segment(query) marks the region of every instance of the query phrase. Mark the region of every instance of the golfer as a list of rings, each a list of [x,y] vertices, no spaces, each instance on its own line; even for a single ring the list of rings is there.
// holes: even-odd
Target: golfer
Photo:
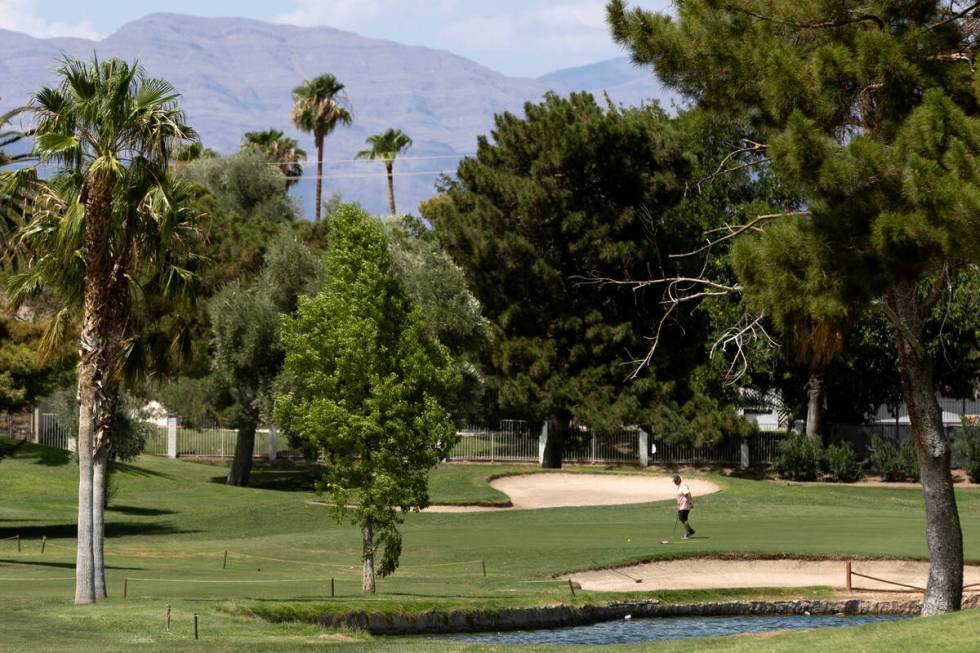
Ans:
[[[678,511],[678,519],[683,526],[685,533],[682,539],[690,539],[696,532],[689,526],[688,519],[690,511],[693,509],[693,498],[689,486],[682,482],[680,474],[674,474],[672,480],[677,488],[676,495]]]

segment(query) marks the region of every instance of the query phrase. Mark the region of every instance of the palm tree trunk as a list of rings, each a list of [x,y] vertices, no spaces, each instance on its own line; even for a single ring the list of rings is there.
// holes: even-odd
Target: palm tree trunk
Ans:
[[[396,208],[394,192],[393,173],[393,163],[387,160],[385,163],[387,174],[388,192],[389,204],[391,215],[396,215]]]
[[[111,318],[110,281],[112,262],[108,246],[111,214],[111,189],[105,179],[93,174],[87,181],[88,193],[86,204],[85,237],[85,273],[84,306],[78,370],[78,385],[80,406],[77,448],[79,463],[78,530],[76,558],[76,583],[75,604],[95,603],[93,502],[95,430],[102,417],[99,410],[103,397],[103,381],[108,382],[110,373],[108,345]]]
[[[102,446],[95,452],[93,464],[93,551],[94,573],[94,591],[97,599],[107,597],[105,577],[104,552],[104,519],[107,496],[108,466],[109,458],[109,447]]]
[[[324,141],[323,137],[317,137],[316,141],[317,153],[316,187],[315,194],[315,223],[319,223],[321,216],[323,167],[323,157]]]
[[[365,522],[362,529],[362,557],[363,561],[362,574],[362,592],[373,594],[376,592],[376,582],[374,562],[373,524],[369,517]]]
[[[254,453],[256,421],[250,419],[239,427],[237,434],[235,450],[231,467],[225,484],[242,487],[248,486]]]
[[[79,465],[78,513],[76,562],[76,588],[74,600],[76,604],[87,604],[95,602],[93,531],[93,441],[92,426],[94,421],[91,409],[94,404],[92,396],[94,394],[93,367],[89,365],[80,365],[79,374],[80,396],[79,430],[76,447]]]
[[[822,419],[824,396],[824,378],[822,369],[812,369],[807,387],[808,397],[808,406],[806,426],[805,432],[807,437],[820,439],[820,427]]]
[[[941,409],[938,404],[931,359],[922,341],[926,311],[918,304],[915,283],[902,282],[888,292],[889,317],[892,321],[895,331],[903,394],[907,406],[920,469],[926,515],[926,538],[930,562],[929,574],[923,599],[922,615],[930,615],[959,610],[961,606],[963,575],[963,542],[950,467],[950,445],[943,425]]]

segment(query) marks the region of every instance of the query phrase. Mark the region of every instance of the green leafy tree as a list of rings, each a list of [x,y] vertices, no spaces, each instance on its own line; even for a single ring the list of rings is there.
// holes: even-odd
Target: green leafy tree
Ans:
[[[490,323],[482,314],[480,303],[467,287],[464,272],[438,243],[433,232],[425,227],[418,219],[405,216],[391,217],[383,223],[388,238],[392,274],[421,308],[428,332],[449,350],[462,375],[461,402],[460,408],[469,422],[484,419],[485,383],[479,367],[480,358],[489,343]]]
[[[44,341],[47,325],[43,319],[26,315],[19,316],[5,313],[0,315],[0,411],[12,413],[34,405],[38,400],[56,389],[75,360],[75,356],[70,347],[60,346],[50,352],[45,346]]]
[[[358,159],[381,160],[385,167],[387,178],[389,204],[391,216],[397,214],[395,201],[394,188],[393,166],[396,158],[411,147],[413,140],[399,129],[389,129],[383,132],[369,136],[366,141],[370,147],[358,152],[354,158]]]
[[[303,149],[299,148],[296,140],[286,136],[281,130],[269,129],[262,131],[253,131],[245,133],[242,140],[242,149],[255,149],[265,154],[272,163],[278,164],[278,168],[286,179],[286,189],[299,182],[303,172],[302,162],[306,159],[306,153]]]
[[[18,235],[19,244],[35,254],[26,270],[16,278],[12,297],[25,297],[48,281],[66,304],[82,307],[78,384],[80,403],[78,444],[80,478],[75,603],[90,603],[105,595],[102,556],[102,502],[92,502],[102,492],[125,359],[128,327],[145,280],[164,288],[159,296],[179,297],[190,280],[186,270],[175,263],[175,257],[194,230],[193,219],[181,207],[180,187],[171,183],[167,173],[172,154],[182,143],[195,138],[176,102],[179,94],[163,80],[147,77],[141,67],[115,59],[87,63],[67,58],[58,69],[59,85],[40,89],[31,100],[35,129],[35,153],[42,163],[60,163],[63,177],[35,194],[31,218]]]
[[[980,259],[980,202],[976,76],[972,70],[975,4],[926,0],[910,2],[735,1],[693,0],[679,4],[677,19],[628,8],[623,0],[612,0],[607,7],[615,39],[632,50],[634,61],[653,64],[662,79],[706,108],[727,115],[748,116],[764,135],[766,155],[779,175],[804,201],[803,211],[758,216],[725,238],[739,240],[731,254],[745,302],[767,312],[780,328],[791,326],[794,312],[828,324],[850,321],[864,309],[882,311],[892,328],[903,395],[908,408],[924,491],[930,570],[921,612],[931,614],[960,609],[962,593],[963,540],[950,471],[950,448],[937,402],[935,372],[926,339],[926,322],[955,271]]]
[[[428,474],[454,443],[455,425],[451,409],[459,377],[445,348],[427,334],[422,312],[391,277],[388,246],[381,224],[353,206],[344,206],[333,218],[324,289],[314,298],[301,300],[296,316],[284,318],[283,334],[286,356],[282,394],[277,398],[275,415],[289,435],[324,453],[325,469],[319,488],[329,494],[340,519],[348,517],[362,530],[363,592],[375,592],[375,558],[381,550],[379,573],[383,576],[395,572],[401,552],[400,513],[424,508],[428,503]]]
[[[202,142],[198,140],[185,144],[178,149],[176,154],[173,158],[175,162],[187,163],[193,161],[218,158],[218,154],[213,149],[205,147]]]
[[[573,94],[568,100],[551,94],[540,104],[527,104],[524,117],[499,115],[491,138],[480,137],[477,155],[460,163],[456,181],[445,181],[443,197],[423,207],[442,244],[466,273],[467,281],[492,326],[491,343],[483,364],[502,408],[550,424],[543,465],[560,468],[565,442],[574,436],[573,421],[606,433],[631,424],[669,426],[662,409],[667,404],[683,405],[693,398],[688,376],[704,360],[707,323],[700,314],[682,325],[665,314],[656,288],[626,288],[606,281],[623,275],[635,279],[646,277],[651,268],[669,270],[680,279],[698,271],[687,260],[667,258],[667,253],[696,248],[704,224],[720,221],[716,202],[744,192],[733,185],[717,198],[685,192],[684,180],[692,174],[700,151],[720,130],[699,129],[696,115],[675,123],[656,107],[629,109],[600,107],[590,94]],[[647,337],[656,326],[670,356],[630,379],[647,347]]]
[[[262,416],[269,414],[273,383],[281,370],[283,355],[279,332],[281,315],[293,313],[299,296],[313,291],[319,286],[321,263],[302,243],[290,236],[282,236],[270,249],[260,278],[250,287],[237,280],[222,288],[210,302],[210,318],[213,334],[213,366],[237,406],[233,421],[238,430],[234,455],[227,479],[229,485],[244,486],[248,484],[251,471],[256,428]]]
[[[345,86],[331,74],[325,74],[306,81],[292,91],[294,104],[292,115],[293,122],[298,129],[313,134],[317,153],[316,187],[315,198],[315,222],[320,222],[323,172],[324,139],[340,125],[350,125],[353,119],[345,93]]]

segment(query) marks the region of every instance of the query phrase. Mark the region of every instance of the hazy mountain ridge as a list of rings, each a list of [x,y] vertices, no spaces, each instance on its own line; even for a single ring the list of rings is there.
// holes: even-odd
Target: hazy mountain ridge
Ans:
[[[346,84],[354,115],[354,125],[339,130],[327,140],[325,196],[338,191],[378,212],[386,207],[384,179],[380,164],[347,161],[364,146],[365,136],[390,127],[402,128],[416,143],[395,171],[408,174],[396,179],[396,190],[401,210],[413,211],[420,200],[432,195],[436,172],[455,170],[456,158],[422,158],[464,155],[473,151],[477,136],[490,130],[494,113],[520,110],[525,101],[536,101],[547,91],[589,90],[600,94],[607,87],[614,100],[635,105],[644,94],[662,94],[662,90],[649,72],[624,68],[620,59],[556,72],[537,79],[507,77],[450,52],[365,37],[326,27],[307,28],[236,18],[202,18],[170,14],[153,14],[127,24],[100,42],[72,38],[40,39],[0,29],[0,111],[26,102],[33,91],[54,78],[53,70],[62,54],[87,57],[95,50],[100,57],[118,56],[128,60],[139,59],[151,75],[166,78],[183,94],[182,104],[205,144],[225,154],[236,150],[243,132],[275,127],[295,136],[312,157],[314,149],[311,136],[297,132],[290,122],[291,90],[302,81],[328,71]],[[295,190],[308,215],[312,213],[312,180],[303,180]]]

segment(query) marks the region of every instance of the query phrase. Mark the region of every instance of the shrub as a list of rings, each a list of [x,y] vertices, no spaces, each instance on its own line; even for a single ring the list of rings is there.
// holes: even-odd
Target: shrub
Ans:
[[[895,481],[918,480],[919,474],[918,462],[914,444],[911,439],[903,441],[900,447],[875,435],[871,440],[869,462],[871,469],[878,473],[884,481]]]
[[[842,442],[829,446],[824,453],[823,458],[824,468],[828,475],[829,479],[835,482],[851,483],[860,480],[864,475],[862,462],[858,457],[853,446],[850,442]]]
[[[957,452],[965,458],[966,470],[971,481],[975,483],[980,483],[980,425],[974,425],[964,424],[959,438],[955,440],[954,445]]]
[[[822,455],[820,442],[814,438],[802,436],[790,436],[779,443],[774,468],[779,476],[798,481],[809,481],[816,480],[820,467]]]

